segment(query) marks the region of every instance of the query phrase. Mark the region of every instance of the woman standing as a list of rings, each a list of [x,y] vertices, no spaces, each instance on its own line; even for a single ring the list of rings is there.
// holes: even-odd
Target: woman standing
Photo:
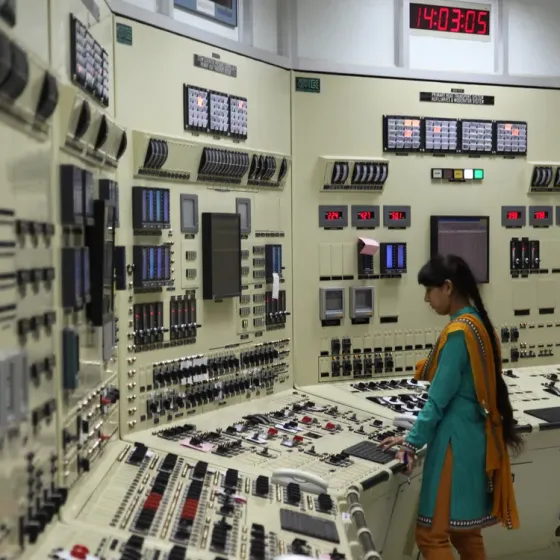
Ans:
[[[462,560],[485,560],[486,556],[481,529],[500,522],[511,530],[520,526],[514,495],[508,448],[521,449],[521,440],[515,431],[513,412],[506,385],[501,374],[501,354],[498,340],[481,298],[475,279],[468,265],[462,258],[451,255],[434,257],[419,271],[418,282],[426,288],[425,301],[440,315],[449,315],[451,319],[427,359],[417,364],[416,379],[431,382],[427,401],[413,428],[406,438],[390,438],[381,443],[384,448],[401,446],[396,458],[408,464],[409,471],[413,468],[416,452],[427,445],[416,534],[417,545],[426,560],[450,560],[454,558],[451,545],[458,551]]]

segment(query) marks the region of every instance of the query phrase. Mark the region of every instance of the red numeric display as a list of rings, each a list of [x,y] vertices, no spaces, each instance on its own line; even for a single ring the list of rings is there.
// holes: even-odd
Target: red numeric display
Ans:
[[[392,211],[390,212],[389,213],[389,219],[395,221],[407,220],[406,212],[400,211]]]
[[[471,35],[490,36],[490,11],[486,10],[451,7],[414,3],[410,3],[410,28],[414,29],[436,31]]]
[[[340,211],[326,211],[325,214],[325,220],[330,221],[337,221],[343,219],[343,213]]]
[[[521,213],[522,212],[516,211],[510,211],[508,212],[507,213],[507,219],[510,220],[519,220],[522,218]]]
[[[373,212],[369,211],[359,211],[357,215],[358,220],[371,220],[375,219],[375,216]]]
[[[548,219],[549,215],[548,211],[535,211],[534,214],[534,219],[537,220],[544,220]]]

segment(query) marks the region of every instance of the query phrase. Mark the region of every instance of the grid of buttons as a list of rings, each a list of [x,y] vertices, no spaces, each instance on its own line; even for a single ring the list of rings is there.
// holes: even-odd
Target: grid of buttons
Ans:
[[[210,124],[209,128],[211,132],[222,134],[226,134],[229,133],[229,97],[228,95],[216,92],[210,92],[209,97],[209,122]]]
[[[244,138],[247,138],[248,130],[248,114],[247,99],[231,96],[230,99],[230,131],[233,136]]]
[[[72,16],[71,25],[71,31],[72,41],[71,46],[72,68],[72,78],[75,83],[86,90],[95,98],[105,106],[109,105],[109,75],[110,71],[108,54],[101,46],[91,35],[80,21]]]
[[[497,132],[496,153],[514,153],[525,154],[527,151],[527,124],[523,123],[513,123],[497,122]]]
[[[425,118],[425,149],[429,151],[440,151],[444,152],[451,151],[456,151],[458,147],[458,120],[438,120]]]
[[[421,148],[421,123],[420,119],[409,118],[405,117],[388,117],[386,121],[387,127],[387,143],[386,150],[391,151],[407,150],[414,151],[419,151]]]
[[[492,153],[493,141],[493,127],[491,122],[479,121],[462,121],[462,136],[461,151],[468,153]]]
[[[187,123],[185,123],[188,128],[206,130],[208,127],[209,117],[208,96],[208,92],[203,89],[191,86],[186,86],[186,95]]]

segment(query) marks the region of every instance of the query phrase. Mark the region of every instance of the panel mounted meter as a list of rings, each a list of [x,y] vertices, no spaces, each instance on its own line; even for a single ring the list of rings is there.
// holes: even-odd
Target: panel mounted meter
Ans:
[[[406,243],[398,242],[400,243],[380,243],[380,272],[382,276],[401,277],[401,275],[407,272],[407,248]]]
[[[526,206],[502,206],[501,211],[501,216],[502,226],[508,228],[518,228],[526,226]]]
[[[338,326],[345,315],[345,288],[332,288],[319,288],[320,302],[320,319],[323,326]]]
[[[319,227],[330,229],[340,229],[348,226],[348,206],[341,206],[321,205],[319,208]]]
[[[350,317],[352,320],[352,324],[365,324],[369,323],[369,319],[373,316],[374,306],[374,287],[362,286],[360,287],[350,287]]]
[[[358,205],[353,205],[351,208],[351,226],[361,229],[372,229],[380,226],[380,206]]]
[[[404,229],[411,226],[411,206],[383,206],[383,226],[392,229]]]
[[[529,225],[533,227],[549,227],[553,225],[553,206],[529,206]]]

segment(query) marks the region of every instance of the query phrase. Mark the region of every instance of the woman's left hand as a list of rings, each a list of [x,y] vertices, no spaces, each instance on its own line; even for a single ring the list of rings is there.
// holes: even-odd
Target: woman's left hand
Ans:
[[[409,451],[403,450],[399,450],[395,455],[396,460],[402,463],[407,465],[407,474],[411,474],[415,466],[416,458],[414,454]]]

